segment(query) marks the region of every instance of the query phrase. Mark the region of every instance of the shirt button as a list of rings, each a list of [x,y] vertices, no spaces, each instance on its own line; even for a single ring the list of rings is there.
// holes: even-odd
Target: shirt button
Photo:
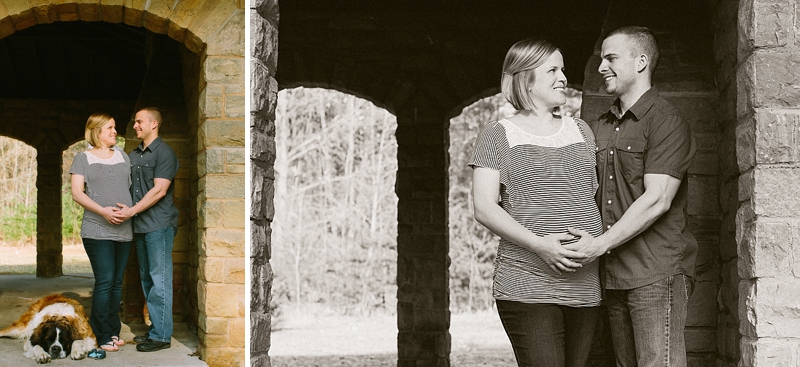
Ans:
[[[612,254],[611,253],[611,250],[610,250],[605,253],[608,255]]]
[[[616,126],[615,131],[619,131],[619,128],[617,127]]]
[[[609,152],[609,154],[613,155],[614,153],[613,149],[612,151]]]
[[[607,225],[607,229],[610,229],[611,227],[611,225]]]
[[[610,204],[613,202],[610,200],[608,200],[607,203]]]
[[[628,146],[627,149],[630,150],[631,148],[631,146]]]
[[[613,175],[609,176],[609,179],[612,180],[613,180]]]

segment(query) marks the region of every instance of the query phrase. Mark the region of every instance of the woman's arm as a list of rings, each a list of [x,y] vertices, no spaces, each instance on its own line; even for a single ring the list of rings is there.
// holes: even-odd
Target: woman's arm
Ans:
[[[572,259],[581,259],[587,256],[582,253],[566,249],[561,245],[561,241],[572,240],[573,236],[567,233],[559,234],[553,234],[542,237],[535,235],[515,220],[499,205],[500,179],[500,172],[492,169],[481,167],[475,167],[473,171],[473,193],[474,215],[476,220],[497,235],[511,242],[528,249],[541,257],[550,267],[553,271],[559,274],[563,271],[573,272],[582,265]]]
[[[113,215],[114,211],[114,207],[102,207],[91,199],[84,191],[84,176],[73,173],[71,176],[71,191],[73,200],[84,208],[101,216],[111,224],[119,224],[123,222],[121,220],[115,219]]]

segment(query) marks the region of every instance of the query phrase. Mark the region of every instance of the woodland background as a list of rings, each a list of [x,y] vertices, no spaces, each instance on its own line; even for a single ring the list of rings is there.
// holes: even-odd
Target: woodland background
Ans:
[[[30,245],[35,247],[36,239],[36,178],[37,174],[36,159],[36,149],[18,140],[0,136],[0,198],[0,229],[0,242],[21,246]],[[66,244],[81,243],[80,234],[80,225],[83,213],[83,209],[71,199],[69,169],[75,155],[86,150],[86,144],[84,140],[73,145],[62,153],[62,191],[61,189],[63,219],[62,224],[62,241]],[[124,143],[124,138],[118,138],[118,146],[122,147]]]
[[[332,90],[298,88],[280,91],[276,115],[275,216],[273,227],[273,257],[271,261],[274,273],[272,306],[278,314],[285,308],[310,312],[365,316],[373,314],[394,314],[396,305],[396,274],[397,198],[394,193],[397,147],[395,138],[396,120],[393,115],[365,100]],[[450,121],[450,189],[449,198],[451,311],[456,312],[480,311],[492,308],[491,285],[497,238],[473,219],[471,204],[471,170],[467,165],[477,133],[485,123],[514,114],[514,109],[498,94],[478,101],[464,109],[462,114]],[[579,91],[570,90],[567,105],[562,108],[562,114],[574,116],[579,114],[581,97]]]

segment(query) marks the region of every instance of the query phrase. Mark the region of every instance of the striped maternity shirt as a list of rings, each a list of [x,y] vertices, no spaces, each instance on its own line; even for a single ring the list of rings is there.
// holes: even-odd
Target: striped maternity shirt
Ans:
[[[602,223],[594,197],[597,186],[594,138],[586,122],[563,116],[560,131],[548,136],[538,136],[527,133],[507,119],[487,124],[480,133],[469,165],[473,167],[486,167],[500,172],[500,206],[518,222],[538,236],[566,232],[569,226],[585,230],[594,236],[602,234]],[[495,263],[493,293],[494,299],[533,303],[545,303],[579,307],[597,306],[601,300],[597,261],[587,264],[574,273],[555,274],[543,260],[534,252],[501,238]]]
[[[84,152],[76,155],[68,173],[84,176],[84,189],[89,198],[104,207],[112,206],[117,207],[116,203],[121,203],[129,206],[133,206],[130,190],[131,183],[130,164],[128,156],[119,149],[115,149],[112,157],[107,159],[99,158],[88,152]],[[100,240],[110,240],[123,242],[132,241],[133,237],[133,231],[130,219],[118,225],[112,225],[100,215],[85,209],[81,227],[81,237]]]

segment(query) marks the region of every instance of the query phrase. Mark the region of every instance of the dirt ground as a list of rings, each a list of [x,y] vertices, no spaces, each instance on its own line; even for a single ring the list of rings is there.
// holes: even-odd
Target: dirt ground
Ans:
[[[36,254],[36,247],[35,243],[25,245],[0,243],[0,274],[35,274]],[[63,265],[62,269],[64,274],[72,274],[91,273],[91,266],[82,244],[81,243],[64,245],[62,250],[63,260]]]
[[[277,323],[277,329],[272,331],[270,354],[273,367],[316,366],[361,366],[388,367],[397,365],[397,337],[396,316],[373,316],[366,318],[339,316],[315,316],[305,311],[284,311]],[[496,313],[490,312],[451,315],[451,365],[467,367],[488,366],[497,367],[516,366],[512,349]]]

